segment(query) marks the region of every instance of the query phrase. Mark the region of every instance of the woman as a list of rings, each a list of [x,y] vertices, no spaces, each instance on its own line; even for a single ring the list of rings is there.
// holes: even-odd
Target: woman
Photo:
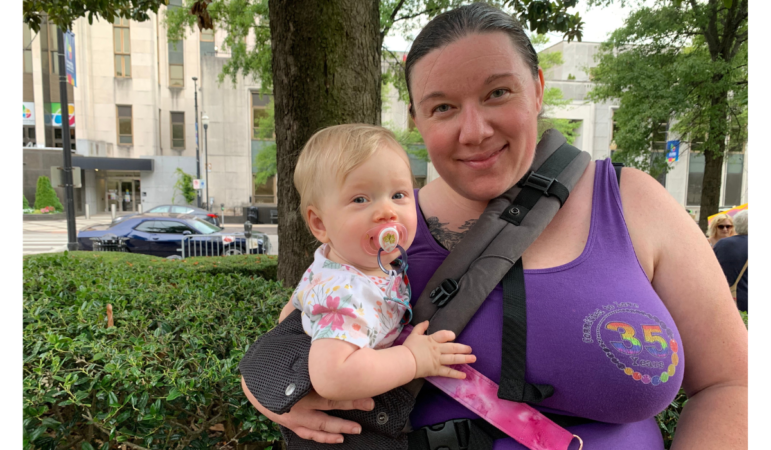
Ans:
[[[664,448],[653,416],[667,406],[682,381],[690,399],[680,418],[674,448],[740,448],[747,447],[747,332],[734,306],[720,268],[696,224],[655,180],[638,170],[623,169],[620,190],[607,160],[590,164],[558,214],[523,255],[527,293],[527,382],[553,384],[555,394],[536,406],[544,411],[584,417],[596,422],[569,427],[590,449],[633,448]],[[544,79],[536,54],[518,23],[492,7],[475,4],[435,17],[417,37],[405,62],[411,114],[440,177],[418,191],[419,230],[409,254],[413,298],[417,300],[430,275],[492,200],[515,184],[531,166],[537,139],[537,119],[543,103]],[[343,434],[360,432],[356,423],[324,415],[323,409],[372,409],[371,398],[331,404],[313,393],[297,404],[289,413],[279,416],[260,406],[244,385],[245,393],[261,413],[296,432],[300,437],[326,443],[342,442]],[[470,345],[479,359],[473,366],[496,382],[500,381],[502,303],[500,287],[495,289],[456,341]],[[410,420],[415,428],[474,415],[453,400],[426,384],[417,400]],[[654,381],[646,371],[662,364],[663,355],[673,378],[666,383],[664,372]],[[508,438],[496,441],[494,449],[520,449],[525,448]],[[581,333],[588,320],[592,333],[587,337]]]
[[[711,223],[708,225],[707,236],[710,246],[714,248],[715,244],[720,240],[734,235],[733,219],[726,214],[722,213],[714,217]]]

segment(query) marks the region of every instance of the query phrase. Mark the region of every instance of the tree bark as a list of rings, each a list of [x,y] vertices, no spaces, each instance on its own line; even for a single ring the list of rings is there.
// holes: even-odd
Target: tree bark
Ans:
[[[294,286],[311,263],[318,244],[306,227],[299,209],[300,197],[293,184],[294,169],[302,148],[313,133],[324,127],[346,123],[359,123],[380,124],[380,67],[379,0],[269,0],[269,6],[274,90],[277,155],[278,220],[279,254],[278,277],[286,287]]]
[[[705,145],[705,166],[702,187],[699,218],[699,226],[705,233],[708,225],[708,216],[719,212],[723,162],[725,156],[728,115],[728,101],[726,92],[719,92],[712,98],[709,112],[710,116],[709,136]],[[719,82],[722,76],[716,76],[713,81]]]

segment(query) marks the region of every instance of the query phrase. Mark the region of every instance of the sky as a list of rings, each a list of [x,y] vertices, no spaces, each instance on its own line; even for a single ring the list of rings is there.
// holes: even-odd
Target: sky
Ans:
[[[617,5],[613,5],[605,8],[593,7],[587,12],[586,0],[580,0],[576,8],[572,9],[571,12],[578,12],[584,20],[583,35],[583,42],[602,42],[607,36],[611,32],[623,25],[623,21],[628,15],[629,9],[623,9]],[[400,31],[392,31],[385,39],[385,46],[389,49],[395,51],[407,51],[411,44],[411,39],[407,40],[402,37]],[[550,33],[549,36],[551,38],[549,46],[562,40],[562,33]],[[420,30],[416,30],[413,36],[417,34]]]

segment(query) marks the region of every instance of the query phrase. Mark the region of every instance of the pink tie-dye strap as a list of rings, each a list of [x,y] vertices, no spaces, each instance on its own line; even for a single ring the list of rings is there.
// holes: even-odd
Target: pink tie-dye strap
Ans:
[[[470,410],[529,449],[534,450],[566,450],[575,436],[582,445],[579,438],[558,425],[538,411],[525,403],[519,403],[501,399],[497,397],[498,385],[488,378],[468,365],[454,365],[453,368],[466,374],[466,378],[462,380],[444,377],[429,377],[425,379],[465,406]],[[406,325],[394,344],[401,345],[412,330],[412,326]]]

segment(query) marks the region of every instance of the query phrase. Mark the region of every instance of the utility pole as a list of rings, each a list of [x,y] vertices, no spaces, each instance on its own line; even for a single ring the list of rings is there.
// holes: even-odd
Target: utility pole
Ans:
[[[195,113],[195,123],[196,145],[196,179],[200,179],[200,168],[199,145],[199,139],[198,112],[197,89],[197,77],[192,77],[194,84]],[[197,193],[197,207],[200,208],[201,206],[201,190],[199,189]]]
[[[68,240],[67,247],[70,252],[78,249],[76,233],[76,226],[74,204],[74,196],[71,155],[71,148],[69,124],[69,106],[67,94],[67,83],[65,59],[65,49],[63,31],[60,27],[57,27],[58,59],[58,74],[59,78],[61,114],[63,145],[63,179],[65,187],[65,210],[67,218],[67,232]]]

